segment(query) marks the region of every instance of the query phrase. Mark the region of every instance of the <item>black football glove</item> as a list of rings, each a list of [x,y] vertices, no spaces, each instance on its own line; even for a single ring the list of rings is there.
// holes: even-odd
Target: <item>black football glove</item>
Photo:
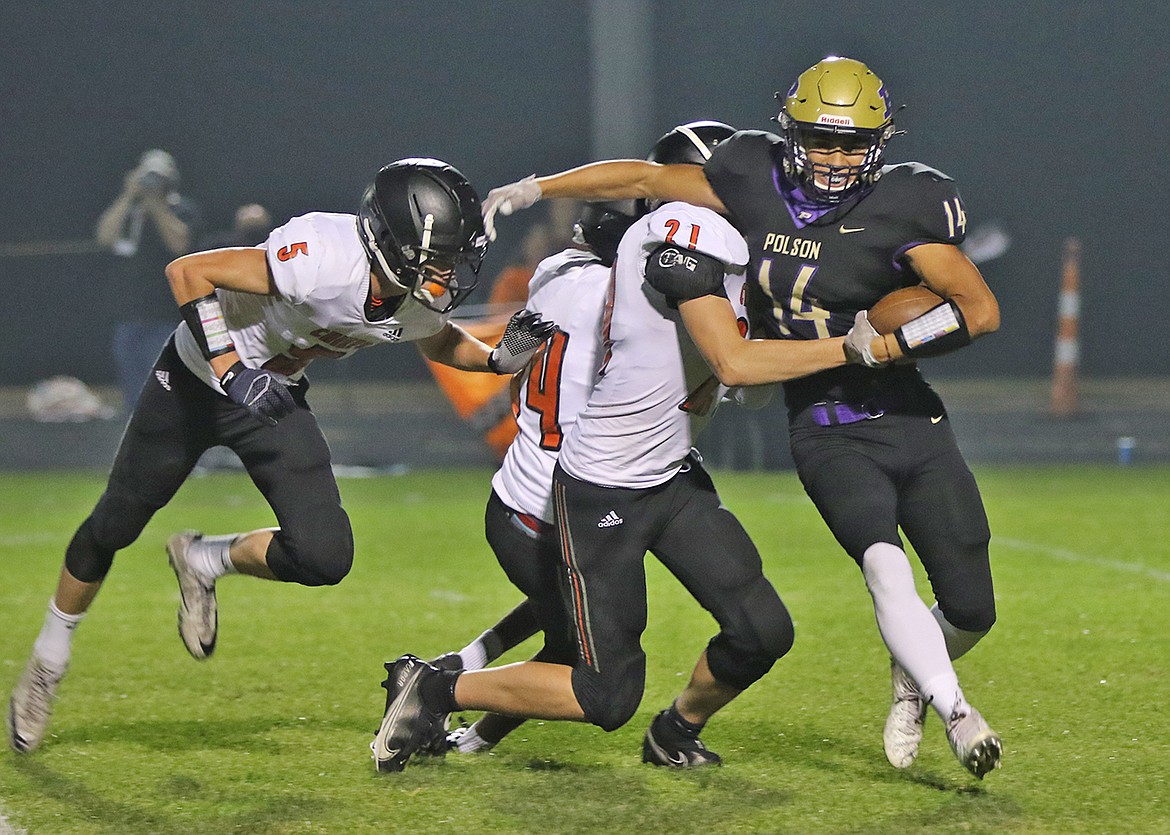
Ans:
[[[539,313],[522,309],[511,317],[500,341],[491,352],[487,361],[490,369],[498,374],[511,374],[523,369],[542,344],[559,329],[555,323],[542,320]]]
[[[274,427],[279,419],[291,413],[297,406],[288,388],[291,382],[285,375],[263,369],[250,368],[238,361],[228,369],[220,380],[221,387],[232,401],[244,407],[256,418]]]

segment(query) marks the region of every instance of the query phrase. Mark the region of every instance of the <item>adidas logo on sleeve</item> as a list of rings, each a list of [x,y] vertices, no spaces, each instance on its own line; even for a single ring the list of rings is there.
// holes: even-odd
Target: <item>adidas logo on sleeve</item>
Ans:
[[[620,525],[625,521],[612,510],[597,523],[597,527],[602,528],[612,527]]]

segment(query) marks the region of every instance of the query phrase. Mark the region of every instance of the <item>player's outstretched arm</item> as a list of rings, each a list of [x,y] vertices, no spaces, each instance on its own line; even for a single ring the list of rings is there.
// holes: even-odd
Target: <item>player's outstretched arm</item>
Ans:
[[[639,160],[610,160],[589,164],[545,177],[531,177],[491,190],[482,204],[486,232],[493,240],[496,234],[494,224],[496,213],[508,215],[530,206],[543,198],[570,198],[590,200],[629,199],[677,200],[723,212],[727,210],[715,194],[699,165],[665,165]]]
[[[437,334],[418,341],[419,350],[430,360],[462,370],[512,374],[524,368],[539,348],[557,329],[555,323],[544,321],[539,314],[523,309],[512,316],[499,343],[493,349],[450,321]]]
[[[721,296],[708,295],[678,303],[679,310],[688,333],[721,383],[728,386],[754,385],[785,381],[846,364],[843,337],[817,340],[748,340],[741,337],[730,302]]]
[[[487,363],[491,350],[490,346],[473,336],[456,324],[448,322],[440,331],[431,336],[418,340],[416,344],[422,354],[429,360],[461,370],[470,371],[489,371]]]

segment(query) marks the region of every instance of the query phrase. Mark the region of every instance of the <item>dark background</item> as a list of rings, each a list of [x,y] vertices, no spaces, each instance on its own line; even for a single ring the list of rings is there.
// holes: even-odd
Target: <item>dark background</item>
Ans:
[[[92,383],[110,382],[109,322],[128,300],[103,293],[104,255],[13,255],[13,245],[86,238],[144,148],[170,149],[183,172],[183,190],[201,203],[211,227],[226,227],[237,204],[258,200],[271,208],[278,222],[309,210],[349,211],[378,166],[405,155],[438,156],[459,166],[482,191],[533,172],[548,173],[593,159],[590,9],[587,0],[479,2],[337,2],[52,4],[8,0],[0,56],[0,252],[0,384],[25,384],[52,374],[72,374]],[[640,157],[659,134],[680,121],[714,117],[741,127],[769,127],[774,94],[825,53],[862,58],[887,82],[907,132],[888,149],[891,161],[919,159],[954,176],[966,201],[970,227],[998,220],[1013,238],[1008,254],[982,266],[1002,304],[1003,330],[976,346],[938,363],[945,375],[1042,376],[1051,366],[1062,244],[1069,235],[1083,239],[1082,369],[1089,375],[1169,374],[1170,356],[1151,335],[1164,332],[1168,230],[1155,207],[1169,192],[1164,140],[1170,133],[1170,75],[1163,56],[1170,27],[1170,4],[1023,1],[944,5],[891,0],[882,3],[702,2],[698,0],[645,0],[653,21],[648,44],[653,89],[636,91],[649,111],[647,136],[626,154]],[[332,369],[314,367],[314,376],[385,377],[423,373],[414,351],[370,351]],[[506,219],[484,269],[488,280],[517,248],[527,219]]]

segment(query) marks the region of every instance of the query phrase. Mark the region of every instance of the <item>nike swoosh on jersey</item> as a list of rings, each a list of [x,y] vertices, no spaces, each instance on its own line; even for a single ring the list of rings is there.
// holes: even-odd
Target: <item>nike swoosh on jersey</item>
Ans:
[[[841,225],[839,228],[839,233],[844,234],[848,234],[863,231],[865,230],[865,227],[858,227],[854,228]]]
[[[938,424],[943,419],[944,415],[940,415],[938,416],[931,416],[930,420],[932,424]]]

